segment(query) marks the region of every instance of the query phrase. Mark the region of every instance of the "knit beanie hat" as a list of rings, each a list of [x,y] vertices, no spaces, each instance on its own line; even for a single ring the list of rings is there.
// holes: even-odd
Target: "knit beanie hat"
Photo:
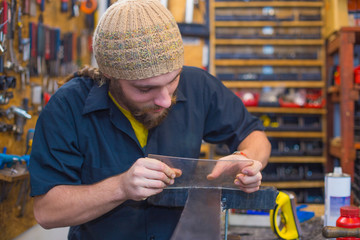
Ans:
[[[93,41],[93,51],[100,71],[116,79],[132,80],[149,78],[164,74],[182,68],[184,60],[183,54],[184,54],[183,44],[180,32],[176,22],[169,10],[161,4],[160,0],[119,0],[108,8],[101,18],[95,30]]]

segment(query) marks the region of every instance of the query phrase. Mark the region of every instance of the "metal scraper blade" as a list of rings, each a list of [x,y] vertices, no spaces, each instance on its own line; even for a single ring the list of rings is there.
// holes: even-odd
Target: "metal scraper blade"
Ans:
[[[220,240],[221,234],[220,220],[221,206],[221,189],[207,189],[195,188],[189,190],[189,194],[183,211],[177,226],[170,240],[188,240],[192,239],[201,240]]]

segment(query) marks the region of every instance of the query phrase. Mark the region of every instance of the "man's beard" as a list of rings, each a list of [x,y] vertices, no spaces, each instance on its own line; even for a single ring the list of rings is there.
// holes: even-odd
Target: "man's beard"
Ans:
[[[151,129],[159,125],[167,116],[172,106],[176,104],[176,90],[171,98],[171,103],[170,107],[163,110],[161,114],[154,116],[154,111],[163,108],[155,105],[143,107],[141,108],[138,107],[126,98],[122,88],[119,85],[116,90],[117,94],[116,93],[117,98],[116,100],[121,102],[129,111],[134,117],[136,120],[143,124],[146,129]]]
[[[156,116],[150,113],[156,110],[161,109],[161,107],[155,105],[155,106],[146,107],[142,108],[141,109],[134,106],[127,106],[129,110],[136,120],[143,124],[145,128],[150,129],[151,129],[159,125],[167,116],[171,108],[176,102],[176,97],[174,94],[171,99],[171,106],[168,108],[164,109],[160,115]]]

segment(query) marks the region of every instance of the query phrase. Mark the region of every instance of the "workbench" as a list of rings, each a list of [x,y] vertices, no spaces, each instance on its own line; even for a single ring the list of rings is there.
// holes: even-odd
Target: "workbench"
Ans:
[[[322,237],[323,220],[322,217],[324,213],[324,205],[320,204],[309,204],[307,208],[304,208],[305,211],[313,211],[315,214],[315,216],[309,220],[302,223],[301,222],[302,236],[301,240],[322,240],[327,238]],[[270,227],[256,227],[234,226],[230,226],[228,231],[228,240],[274,240],[278,239],[272,231]]]

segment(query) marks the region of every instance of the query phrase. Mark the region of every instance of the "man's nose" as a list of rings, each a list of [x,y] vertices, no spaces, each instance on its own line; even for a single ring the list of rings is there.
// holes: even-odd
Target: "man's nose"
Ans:
[[[155,97],[154,102],[155,105],[165,108],[169,108],[171,105],[171,97],[169,91],[166,87],[162,87],[159,92],[157,96]]]

